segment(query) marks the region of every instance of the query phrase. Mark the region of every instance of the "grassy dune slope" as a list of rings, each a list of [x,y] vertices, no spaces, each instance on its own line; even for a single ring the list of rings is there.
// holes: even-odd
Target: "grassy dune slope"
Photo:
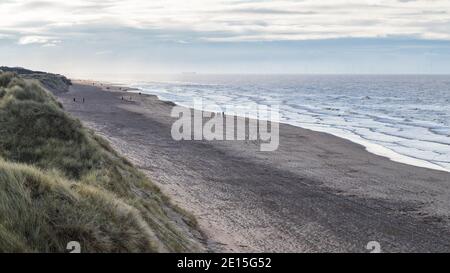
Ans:
[[[120,252],[191,251],[202,250],[202,245],[197,241],[200,236],[193,218],[171,204],[163,194],[125,159],[121,157],[103,140],[84,128],[79,121],[68,116],[56,100],[36,82],[25,81],[14,74],[15,73],[0,73],[0,251],[65,252],[68,241],[80,241],[83,252]]]
[[[6,67],[2,66],[0,69],[5,72],[13,72],[18,74],[21,78],[26,79],[31,79],[38,80],[44,87],[50,91],[55,94],[69,91],[68,88],[71,83],[71,81],[62,75],[54,74],[38,71],[34,71],[18,67]]]

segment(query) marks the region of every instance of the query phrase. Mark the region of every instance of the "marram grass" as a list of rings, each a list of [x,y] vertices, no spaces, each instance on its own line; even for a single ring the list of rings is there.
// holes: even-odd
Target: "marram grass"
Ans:
[[[84,128],[80,122],[65,113],[60,103],[37,82],[24,81],[14,74],[0,72],[0,252],[67,252],[66,247],[69,241],[80,241],[82,252],[182,252],[203,250],[194,218],[173,205],[151,182],[130,163],[115,152],[106,141]]]

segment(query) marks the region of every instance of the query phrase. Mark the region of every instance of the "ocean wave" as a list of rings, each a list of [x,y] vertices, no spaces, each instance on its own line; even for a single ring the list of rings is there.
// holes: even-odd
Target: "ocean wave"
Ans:
[[[303,77],[297,76],[277,78],[277,76],[254,78],[255,77],[237,79],[224,76],[222,80],[218,75],[211,79],[203,75],[200,82],[198,78],[187,82],[142,82],[133,84],[133,87],[140,88],[143,92],[153,94],[164,100],[168,100],[187,107],[193,107],[192,99],[197,97],[223,106],[231,104],[237,106],[248,103],[268,105],[279,104],[281,122],[296,126],[332,134],[352,141],[365,146],[368,151],[407,164],[441,170],[450,171],[450,105],[443,103],[450,98],[450,82],[444,77],[423,76],[419,79],[412,77],[405,78],[400,76],[355,77],[317,76]],[[414,80],[420,81],[421,88],[415,87]]]

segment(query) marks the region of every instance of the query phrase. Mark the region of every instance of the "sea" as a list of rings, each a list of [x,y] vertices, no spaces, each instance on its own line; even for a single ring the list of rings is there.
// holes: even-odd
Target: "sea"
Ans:
[[[450,172],[450,75],[206,75],[191,73],[184,74],[149,77],[144,80],[127,81],[126,83],[144,93],[157,95],[162,100],[171,101],[180,105],[193,107],[193,98],[199,98],[223,106],[237,106],[249,103],[279,106],[280,122],[317,131],[324,132],[349,140],[364,146],[370,152],[406,164]]]

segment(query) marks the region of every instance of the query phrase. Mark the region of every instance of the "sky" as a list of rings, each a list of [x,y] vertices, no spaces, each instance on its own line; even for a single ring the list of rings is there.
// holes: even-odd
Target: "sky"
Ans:
[[[450,1],[446,0],[221,0],[75,0],[68,1],[47,0],[0,0],[0,65],[18,66],[67,74],[71,76],[86,76],[104,73],[113,74],[133,73],[140,74],[195,72],[202,73],[280,73],[327,74],[450,74]]]

